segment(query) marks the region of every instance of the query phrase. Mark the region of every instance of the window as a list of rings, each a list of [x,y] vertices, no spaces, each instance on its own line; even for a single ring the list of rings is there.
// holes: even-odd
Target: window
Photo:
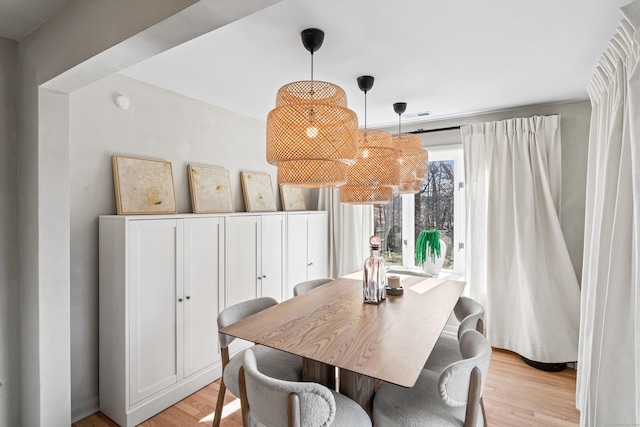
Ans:
[[[462,147],[450,148],[445,149],[429,148],[429,174],[423,182],[419,194],[396,195],[388,205],[375,205],[374,210],[374,232],[382,238],[381,253],[390,265],[400,265],[406,267],[415,267],[414,251],[416,238],[422,230],[436,228],[440,230],[442,239],[446,245],[446,252],[443,270],[450,270],[460,274],[464,274],[464,241],[465,235],[464,224],[464,173]]]

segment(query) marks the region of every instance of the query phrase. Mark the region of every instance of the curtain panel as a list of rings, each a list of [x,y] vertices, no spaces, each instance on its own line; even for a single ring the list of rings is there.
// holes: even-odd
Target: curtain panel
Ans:
[[[640,71],[637,66],[639,51],[640,2],[637,0],[621,9],[625,17],[602,57],[588,87],[592,108],[589,143],[581,304],[581,321],[576,399],[582,426],[623,425],[638,425],[640,421],[640,321],[638,285],[640,230],[640,97]]]
[[[538,116],[464,126],[461,129],[465,159],[467,242],[467,278],[471,296],[485,306],[486,334],[492,346],[508,349],[534,361],[552,363],[573,361],[577,360],[580,290],[560,225],[561,160],[560,141],[560,118],[556,116]]]
[[[336,278],[363,269],[364,259],[370,255],[369,240],[373,232],[373,209],[371,205],[352,205],[341,203],[339,189],[323,188],[319,189],[318,210],[328,211],[329,247],[329,273],[331,277]]]

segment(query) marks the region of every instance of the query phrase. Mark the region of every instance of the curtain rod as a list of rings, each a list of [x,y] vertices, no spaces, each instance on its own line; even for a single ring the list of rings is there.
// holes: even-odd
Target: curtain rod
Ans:
[[[453,130],[458,130],[462,127],[460,126],[455,126],[451,127],[433,129],[426,129],[428,130],[423,129],[419,129],[414,131],[409,132],[409,133],[416,134],[428,133]]]

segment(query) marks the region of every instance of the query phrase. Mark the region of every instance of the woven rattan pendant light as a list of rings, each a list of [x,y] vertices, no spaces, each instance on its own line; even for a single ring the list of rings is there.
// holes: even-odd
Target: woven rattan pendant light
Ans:
[[[406,110],[406,103],[396,103],[392,105],[399,118],[399,133],[392,136],[392,146],[400,151],[400,182],[396,192],[400,194],[412,194],[420,192],[422,179],[426,177],[428,172],[428,154],[426,150],[422,148],[422,142],[420,136],[413,134],[401,134],[401,116]]]
[[[346,183],[348,166],[354,164],[357,158],[358,123],[356,114],[347,107],[346,93],[339,87],[330,83],[313,80],[313,54],[321,47],[325,35],[320,29],[305,29],[301,34],[304,47],[311,53],[311,80],[289,83],[280,88],[277,95],[276,106],[267,116],[266,152],[267,162],[278,166],[278,183],[303,187],[336,187]]]
[[[367,106],[366,97],[368,91],[372,88],[374,81],[373,76],[359,76],[357,81],[359,88],[365,93],[365,128],[359,131],[358,158],[355,164],[348,169],[347,183],[340,188],[340,202],[351,204],[385,204],[390,202],[393,196],[394,187],[399,184],[400,171],[398,157],[399,153],[397,149],[392,148],[391,136],[388,132],[366,129],[366,110]]]

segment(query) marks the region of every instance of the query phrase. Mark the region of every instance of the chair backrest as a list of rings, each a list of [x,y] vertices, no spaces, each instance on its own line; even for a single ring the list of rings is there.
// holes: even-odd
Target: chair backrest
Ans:
[[[275,379],[265,375],[258,370],[255,355],[251,349],[246,349],[243,356],[243,364],[240,374],[240,387],[244,421],[269,427],[292,426],[302,426],[307,427],[326,426],[332,423],[336,413],[335,399],[329,389],[319,384],[310,382],[292,382]]]
[[[217,322],[219,329],[228,326],[278,303],[274,298],[268,297],[264,297],[242,302],[229,307],[225,309],[218,315]],[[220,348],[226,349],[235,338],[228,335],[219,333]]]
[[[492,351],[488,340],[479,332],[474,329],[468,329],[463,332],[460,338],[460,351],[463,359],[455,362],[444,368],[440,375],[438,387],[440,395],[446,404],[450,406],[462,406],[466,405],[470,398],[470,386],[472,382],[472,372],[476,367],[480,371],[473,375],[481,374],[477,385],[478,389],[477,401],[481,398],[484,387],[483,379],[487,376]]]
[[[473,329],[477,330],[481,333],[484,333],[484,307],[476,301],[468,297],[460,296],[454,308],[454,313],[460,324],[458,331],[458,340],[463,332],[468,329]]]
[[[294,296],[297,296],[307,292],[315,288],[334,280],[330,278],[319,278],[321,279],[316,279],[304,282],[299,283],[294,286],[293,290]]]

